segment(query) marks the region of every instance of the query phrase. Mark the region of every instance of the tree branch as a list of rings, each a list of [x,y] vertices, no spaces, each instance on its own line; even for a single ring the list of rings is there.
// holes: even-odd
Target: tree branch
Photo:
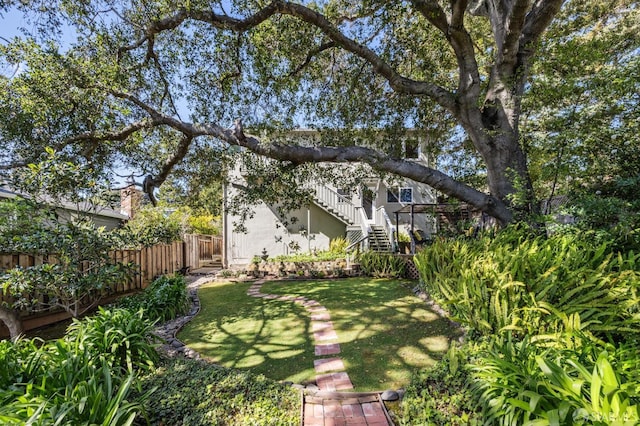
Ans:
[[[324,43],[309,52],[306,57],[304,62],[299,65],[292,71],[287,76],[294,76],[306,67],[311,61],[314,57],[323,52],[336,46],[335,42],[331,41],[331,42]]]
[[[529,5],[529,0],[515,0],[508,14],[504,19],[506,21],[504,27],[504,41],[501,48],[498,53],[499,57],[498,61],[502,63],[502,66],[507,65],[511,70],[516,63],[519,50],[519,44]]]
[[[417,10],[433,25],[441,31],[446,36],[448,36],[449,26],[445,12],[436,0],[413,0],[412,3]]]
[[[245,134],[241,120],[237,120],[233,129],[224,128],[214,123],[205,123],[199,124],[180,121],[157,110],[130,94],[117,92],[113,95],[129,101],[151,115],[153,126],[165,125],[183,134],[184,137],[175,153],[165,164],[157,179],[165,179],[173,166],[185,156],[193,139],[199,136],[209,136],[214,137],[231,145],[245,148],[259,155],[282,161],[288,161],[296,164],[325,162],[336,163],[366,163],[376,170],[395,174],[426,184],[448,195],[470,203],[504,223],[511,221],[511,214],[502,201],[459,182],[439,171],[415,162],[394,158],[371,148],[359,146],[339,147],[313,147],[274,143],[263,144],[258,138]]]
[[[143,129],[152,127],[154,123],[153,120],[147,119],[144,119],[130,124],[117,131],[108,132],[97,134],[94,132],[87,132],[65,139],[64,143],[66,145],[78,142],[86,142],[97,143],[110,140],[119,141],[123,141],[136,132]]]
[[[535,51],[535,46],[543,33],[557,14],[565,0],[537,0],[526,17],[520,40],[520,53],[529,60]]]
[[[340,163],[366,163],[376,170],[395,174],[426,184],[446,194],[470,203],[505,223],[511,221],[511,214],[506,207],[500,200],[476,190],[455,180],[439,171],[415,162],[401,159],[391,158],[387,155],[370,148],[360,146],[340,147],[308,147],[276,143],[262,144],[256,137],[248,136],[241,140],[236,140],[230,131],[226,131],[222,139],[231,144],[242,146],[257,154],[282,161],[292,161],[298,163],[317,163],[321,162]]]
[[[442,87],[432,83],[413,80],[401,75],[372,50],[346,36],[322,14],[302,5],[276,0],[255,13],[244,19],[239,19],[217,14],[211,11],[181,9],[171,16],[153,22],[147,27],[143,36],[133,43],[120,49],[120,53],[138,48],[147,42],[152,42],[154,36],[160,32],[176,28],[186,20],[191,19],[207,23],[216,28],[241,32],[255,27],[276,14],[281,14],[295,17],[314,26],[319,29],[338,46],[360,57],[366,61],[374,68],[375,72],[385,78],[396,92],[428,96],[453,113],[457,113],[455,98],[452,93]]]
[[[451,10],[452,8],[450,26],[453,28],[460,29],[464,27],[464,13],[466,12],[468,1],[466,0],[451,0]]]
[[[462,114],[467,116],[473,114],[478,115],[477,102],[480,92],[480,78],[472,40],[468,32],[464,27],[464,14],[468,4],[467,0],[451,0],[451,12],[450,24],[445,12],[436,0],[412,0],[413,5],[429,22],[441,31],[455,52],[457,62],[459,70],[458,83],[458,99],[465,99],[460,104],[462,111],[455,111],[454,115],[458,117]]]

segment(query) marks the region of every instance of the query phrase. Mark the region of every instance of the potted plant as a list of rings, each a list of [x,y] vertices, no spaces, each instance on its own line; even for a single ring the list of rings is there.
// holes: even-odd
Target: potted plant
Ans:
[[[398,250],[400,253],[409,254],[411,253],[411,239],[409,235],[406,232],[400,231],[397,236],[398,242]]]

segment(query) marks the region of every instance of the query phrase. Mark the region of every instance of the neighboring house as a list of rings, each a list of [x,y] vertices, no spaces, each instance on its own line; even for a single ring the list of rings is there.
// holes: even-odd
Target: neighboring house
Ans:
[[[254,215],[244,222],[245,233],[234,230],[234,223],[240,219],[226,211],[223,215],[224,261],[226,267],[237,267],[247,265],[253,258],[266,252],[269,256],[326,250],[331,240],[343,236],[355,245],[379,251],[395,251],[395,228],[408,233],[412,226],[430,235],[436,231],[434,215],[414,215],[413,224],[410,215],[400,215],[396,227],[395,212],[412,204],[436,204],[436,192],[427,185],[404,179],[393,178],[388,181],[373,176],[357,188],[338,188],[321,184],[314,185],[315,195],[313,203],[300,209],[290,212],[282,218],[275,207],[262,203],[254,208]],[[405,158],[431,166],[431,162],[425,153],[429,139],[418,131],[410,131],[402,146]],[[225,202],[237,193],[237,187],[245,185],[240,167],[230,174],[229,180],[223,189]],[[313,138],[315,132],[307,130],[292,131],[290,137],[300,139]],[[350,166],[345,165],[345,173]]]
[[[80,214],[89,216],[97,227],[104,227],[107,231],[119,227],[129,219],[128,215],[122,213],[106,207],[98,206],[85,202],[81,203],[63,202],[50,203],[52,206],[56,206],[56,210],[59,220],[66,221],[72,220]],[[0,201],[8,199],[15,199],[21,195],[5,187],[0,187]]]

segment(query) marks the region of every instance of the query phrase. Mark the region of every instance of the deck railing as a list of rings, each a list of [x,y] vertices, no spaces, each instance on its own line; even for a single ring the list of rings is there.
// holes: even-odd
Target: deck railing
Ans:
[[[316,195],[316,199],[332,213],[334,213],[346,220],[351,225],[356,225],[360,224],[360,216],[357,211],[356,207],[349,198],[339,193],[333,189],[321,184],[318,184],[313,186]]]

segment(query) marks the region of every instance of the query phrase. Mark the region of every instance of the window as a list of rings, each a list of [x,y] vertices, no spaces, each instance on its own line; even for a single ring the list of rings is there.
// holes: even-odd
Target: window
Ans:
[[[387,189],[387,203],[398,203],[398,197],[397,193],[390,189]]]
[[[405,203],[412,203],[413,199],[412,188],[400,188],[400,202]]]
[[[404,158],[411,159],[415,159],[419,158],[420,149],[419,148],[419,144],[418,140],[408,140],[404,142]]]

